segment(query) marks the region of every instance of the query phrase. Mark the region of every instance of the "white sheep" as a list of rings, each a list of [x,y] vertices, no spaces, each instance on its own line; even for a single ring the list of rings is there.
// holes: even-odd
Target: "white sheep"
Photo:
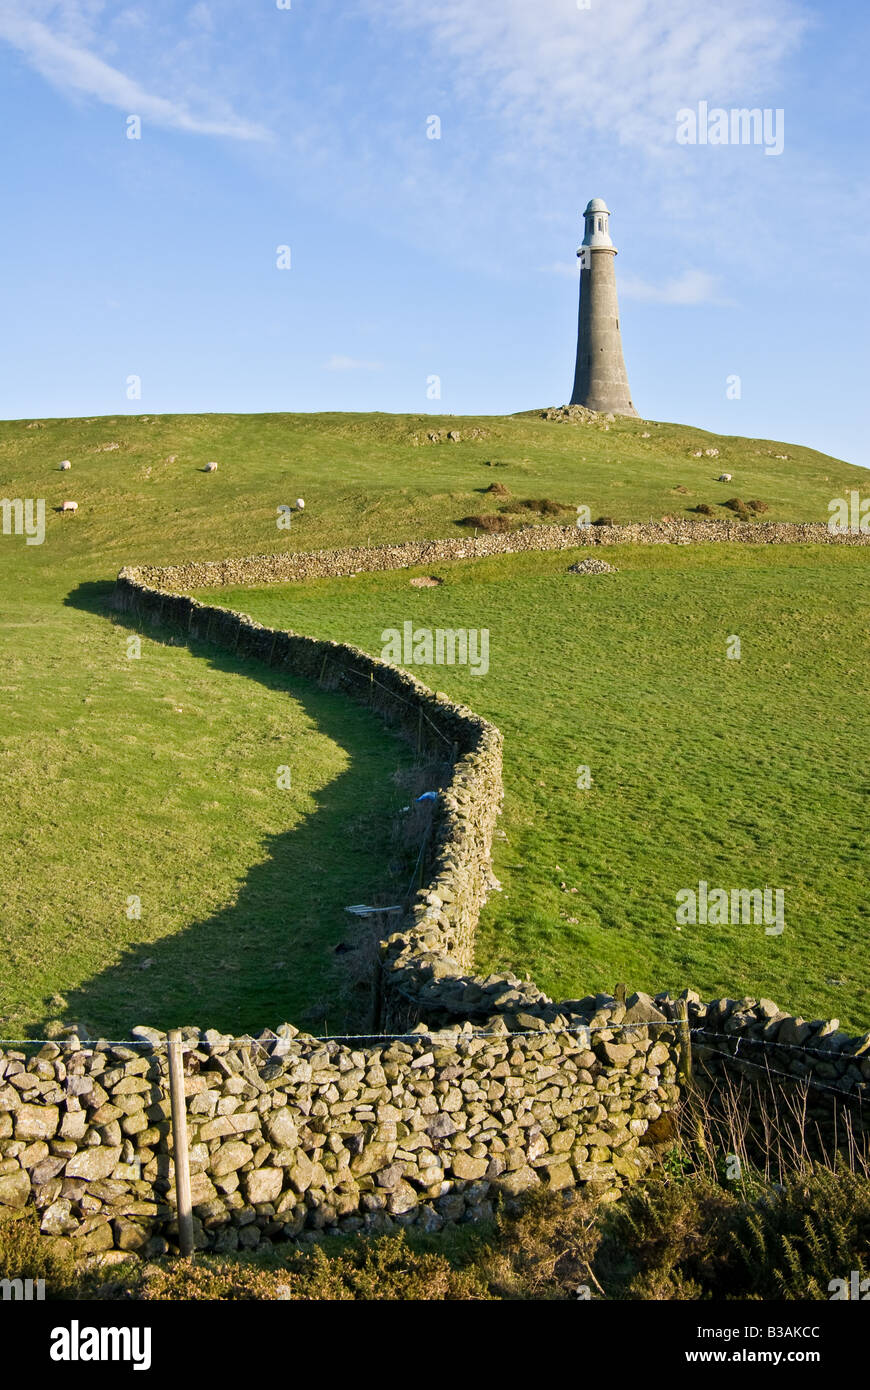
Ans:
[[[209,473],[213,472],[217,470],[218,466],[217,462],[211,461],[205,465],[204,471]]]
[[[68,512],[73,513],[78,510],[78,502],[66,500],[62,503],[61,510],[64,514]]]
[[[301,511],[305,509],[305,503],[303,498],[297,498],[296,503],[297,510]]]
[[[732,479],[732,475],[729,473],[724,473],[719,476],[718,481],[723,482],[730,482]]]
[[[71,463],[68,459],[60,462],[58,466],[60,471],[68,471],[71,467]]]

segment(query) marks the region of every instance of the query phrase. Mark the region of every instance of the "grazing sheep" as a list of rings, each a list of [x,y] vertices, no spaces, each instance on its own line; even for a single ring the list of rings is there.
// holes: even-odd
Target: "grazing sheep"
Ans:
[[[61,507],[61,511],[65,513],[69,512],[73,513],[77,511],[78,507],[78,503],[74,501],[64,501]]]
[[[301,511],[305,509],[305,503],[303,498],[297,498],[296,503],[297,510]]]
[[[730,482],[732,479],[732,475],[729,473],[724,473],[719,476],[718,481],[723,482]]]
[[[211,461],[206,464],[203,471],[210,473],[216,471],[218,467],[217,462]]]
[[[60,462],[58,466],[60,471],[68,471],[71,467],[71,463],[68,459]]]

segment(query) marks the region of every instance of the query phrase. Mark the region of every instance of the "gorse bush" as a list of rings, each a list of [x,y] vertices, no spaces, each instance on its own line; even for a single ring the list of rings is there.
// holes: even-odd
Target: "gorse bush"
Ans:
[[[463,1269],[440,1252],[413,1248],[404,1232],[397,1235],[341,1242],[334,1240],[305,1251],[276,1247],[264,1256],[216,1259],[200,1258],[192,1265],[166,1263],[149,1267],[135,1291],[138,1297],[150,1300],[203,1299],[261,1299],[303,1301],[447,1301],[491,1298],[481,1273],[473,1264]]]
[[[45,1280],[45,1298],[68,1298],[74,1296],[75,1280],[74,1265],[71,1257],[40,1235],[38,1214],[34,1209],[28,1208],[13,1218],[0,1221],[0,1280]]]
[[[848,1278],[853,1269],[865,1277],[870,1276],[870,1182],[866,1175],[847,1172],[835,1173],[819,1166],[804,1178],[797,1178],[780,1188],[770,1188],[753,1207],[740,1207],[731,1236],[747,1297],[770,1299],[829,1299],[832,1280]]]
[[[613,1203],[603,1203],[591,1192],[529,1194],[517,1210],[500,1209],[490,1225],[450,1227],[437,1236],[406,1231],[379,1237],[333,1237],[308,1247],[285,1244],[235,1256],[198,1255],[194,1262],[163,1260],[91,1276],[66,1296],[167,1300],[185,1299],[326,1301],[510,1300],[561,1301],[581,1298],[636,1301],[829,1299],[831,1279],[870,1275],[870,1179],[864,1174],[836,1173],[820,1167],[793,1177],[780,1187],[762,1183],[750,1192],[721,1185],[703,1173],[671,1176],[663,1170]]]

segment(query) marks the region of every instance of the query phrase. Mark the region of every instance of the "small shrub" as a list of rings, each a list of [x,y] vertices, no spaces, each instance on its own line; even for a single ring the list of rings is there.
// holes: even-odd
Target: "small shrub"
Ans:
[[[769,504],[759,499],[753,499],[746,502],[746,507],[750,512],[757,513],[764,513],[770,511]]]
[[[617,524],[611,516],[601,516],[593,521],[592,525],[599,526],[612,526]]]
[[[495,514],[472,515],[461,519],[456,524],[468,527],[474,527],[488,533],[506,532],[511,529],[510,519],[506,516]]]
[[[74,1277],[72,1258],[58,1253],[56,1248],[40,1233],[38,1216],[34,1208],[28,1208],[20,1216],[0,1222],[0,1279],[44,1279],[46,1299],[74,1296],[72,1290]]]
[[[457,1269],[444,1254],[412,1248],[404,1233],[345,1244],[343,1248],[314,1246],[309,1252],[286,1246],[258,1256],[199,1257],[194,1267],[173,1264],[150,1267],[139,1288],[139,1298],[159,1301],[186,1298],[233,1300],[272,1299],[295,1301],[425,1301],[485,1300],[491,1297],[477,1269]]]
[[[860,1270],[862,1278],[870,1275],[870,1181],[865,1173],[834,1172],[820,1165],[803,1176],[795,1175],[782,1187],[770,1189],[757,1203],[742,1205],[731,1240],[744,1273],[750,1296],[766,1299],[830,1299],[830,1281],[849,1277],[851,1270]]]
[[[693,509],[695,512],[705,516],[711,517],[715,515],[715,510],[710,504],[704,503],[698,503]]]
[[[501,497],[510,497],[510,492],[507,486],[499,482],[494,482],[485,489],[486,493]]]
[[[747,505],[740,497],[734,497],[723,502],[721,505],[739,514],[747,514]]]

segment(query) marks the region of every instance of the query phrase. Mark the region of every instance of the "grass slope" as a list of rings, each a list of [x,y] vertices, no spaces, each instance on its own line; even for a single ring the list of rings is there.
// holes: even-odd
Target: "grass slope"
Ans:
[[[133,417],[0,423],[0,497],[45,498],[49,509],[43,546],[0,533],[0,924],[0,1035],[37,1030],[47,1014],[84,1018],[105,1032],[121,1032],[134,1022],[196,1021],[239,1030],[300,1015],[320,1001],[330,1024],[334,982],[330,951],[344,930],[343,906],[382,891],[389,814],[403,797],[389,774],[406,765],[406,751],[363,711],[300,684],[278,682],[254,666],[145,638],[140,661],[127,661],[125,628],[110,625],[106,602],[119,566],[450,534],[458,517],[497,506],[480,492],[496,479],[518,496],[548,496],[626,520],[678,513],[700,501],[720,502],[733,493],[769,502],[771,519],[825,520],[829,498],[862,484],[863,471],[808,450],[761,441],[722,438],[684,427],[617,420],[608,429],[543,421],[533,415],[499,418],[268,415]],[[512,908],[501,952],[485,927],[482,952],[559,979],[549,876],[538,879],[531,829],[522,902],[512,887],[498,903]],[[536,651],[517,647],[514,697],[486,704],[476,682],[465,693],[475,707],[488,708],[513,737],[528,738],[540,708],[559,704],[559,690],[530,692],[524,671],[537,669]],[[636,618],[619,600],[605,647],[612,650],[611,683],[624,703],[613,734],[635,738],[629,655],[613,635]],[[593,971],[628,973],[629,962],[610,952],[572,960],[571,978],[588,984]],[[332,608],[288,616],[294,626],[355,628],[342,608],[359,586]],[[832,603],[853,602],[831,557],[812,582]],[[509,828],[515,852],[525,785],[509,759]],[[763,756],[757,725],[728,743],[728,763]],[[276,530],[276,508],[302,494],[309,505],[290,533]],[[843,745],[856,749],[855,711],[828,688],[841,719]],[[841,642],[854,649],[856,613],[833,606]],[[456,444],[426,444],[428,430],[486,431]],[[545,591],[540,612],[523,602],[515,620],[548,629]],[[581,708],[567,759],[590,740],[588,711]],[[579,809],[573,801],[558,836],[571,840]],[[278,791],[274,771],[292,765],[293,789]],[[74,519],[51,510],[67,497],[80,503]],[[125,916],[130,895],[141,896],[141,919]],[[683,688],[674,718],[692,722]],[[559,641],[571,653],[577,634],[567,623]],[[590,865],[603,863],[591,837],[585,846]],[[719,459],[690,457],[705,447],[719,447]],[[714,482],[720,468],[734,473],[733,485]],[[212,476],[198,471],[211,458],[221,465]],[[552,944],[533,924],[543,913]],[[644,979],[662,963],[646,955]],[[61,458],[73,460],[70,474],[55,471]]]
[[[764,995],[808,1016],[839,1016],[847,1026],[866,1027],[870,1013],[866,878],[865,774],[859,755],[870,733],[864,697],[870,678],[864,631],[870,618],[866,555],[852,548],[711,546],[607,549],[618,575],[576,576],[566,569],[586,552],[513,556],[435,566],[442,588],[410,589],[408,571],[253,590],[214,591],[213,597],[269,623],[354,642],[378,655],[387,628],[489,628],[490,670],[479,677],[462,667],[414,667],[422,679],[493,719],[505,734],[506,842],[496,843],[495,869],[505,891],[492,896],[481,921],[478,967],[526,972],[557,999],[613,987],[618,979],[643,990],[694,985],[705,995]],[[675,893],[704,879],[712,888],[784,887],[786,931],[769,937],[761,925],[675,925]],[[579,765],[590,766],[594,785],[586,792],[576,785]],[[741,637],[742,660],[725,655],[729,635]]]

